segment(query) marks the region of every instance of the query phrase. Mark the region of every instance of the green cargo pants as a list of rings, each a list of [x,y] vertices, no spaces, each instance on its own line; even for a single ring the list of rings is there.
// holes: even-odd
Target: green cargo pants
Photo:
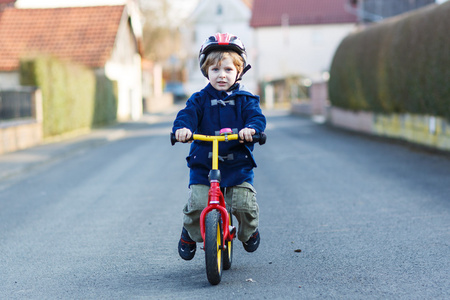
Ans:
[[[226,188],[225,194],[224,194],[227,207],[231,207],[231,211],[238,221],[238,232],[237,236],[240,241],[246,242],[258,227],[259,219],[259,208],[256,199],[256,191],[252,185],[246,182],[233,187]],[[203,242],[200,230],[200,215],[203,209],[207,206],[209,186],[203,185],[191,185],[190,188],[188,203],[184,206],[183,211],[184,215],[183,224],[192,239],[197,242]]]

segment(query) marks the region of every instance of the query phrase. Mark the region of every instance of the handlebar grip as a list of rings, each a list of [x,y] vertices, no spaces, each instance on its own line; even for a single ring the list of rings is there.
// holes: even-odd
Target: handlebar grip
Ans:
[[[170,134],[170,139],[172,147],[176,143],[179,141],[176,138],[175,134],[172,131]],[[191,135],[191,138],[187,141],[192,141],[193,139],[193,135]]]
[[[264,145],[266,142],[267,137],[265,133],[263,132],[259,133],[258,133],[252,136],[253,142],[254,143],[259,143],[260,145]]]
[[[176,138],[174,133],[172,131],[170,134],[170,139],[172,147],[174,144],[178,142]]]

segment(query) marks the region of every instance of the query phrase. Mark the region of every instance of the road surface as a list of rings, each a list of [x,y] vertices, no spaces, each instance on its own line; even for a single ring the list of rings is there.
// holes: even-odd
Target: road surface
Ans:
[[[182,209],[187,197],[188,170],[185,161],[189,146],[181,144],[170,146],[169,137],[173,113],[148,116],[140,122],[123,124],[97,131],[83,137],[0,156],[0,299],[216,299],[220,297],[227,299],[450,299],[450,156],[427,152],[407,145],[350,133],[314,123],[309,119],[290,115],[284,111],[268,111],[267,145],[254,147],[257,164],[255,184],[260,210],[261,246],[255,253],[247,253],[236,240],[232,269],[224,272],[221,284],[211,287],[206,278],[203,253],[200,249],[192,261],[185,262],[178,256],[177,245],[181,229]]]

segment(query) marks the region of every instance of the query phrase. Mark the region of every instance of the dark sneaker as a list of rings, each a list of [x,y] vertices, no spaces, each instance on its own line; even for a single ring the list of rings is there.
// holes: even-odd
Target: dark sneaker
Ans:
[[[247,242],[243,242],[244,249],[248,252],[254,252],[258,247],[260,243],[260,237],[258,229],[257,229],[253,235],[251,236]]]
[[[183,227],[180,240],[178,246],[178,251],[181,258],[185,260],[190,260],[194,257],[196,250],[196,242],[191,239],[186,229]]]

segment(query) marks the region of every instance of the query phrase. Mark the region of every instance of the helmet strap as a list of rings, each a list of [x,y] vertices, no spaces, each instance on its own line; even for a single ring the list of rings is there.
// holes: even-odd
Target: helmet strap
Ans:
[[[231,92],[232,91],[238,87],[239,83],[242,79],[244,74],[251,68],[251,66],[249,63],[237,77],[235,82],[227,91],[227,92]]]

